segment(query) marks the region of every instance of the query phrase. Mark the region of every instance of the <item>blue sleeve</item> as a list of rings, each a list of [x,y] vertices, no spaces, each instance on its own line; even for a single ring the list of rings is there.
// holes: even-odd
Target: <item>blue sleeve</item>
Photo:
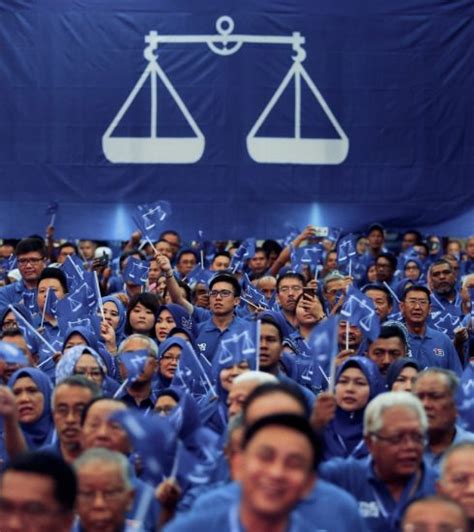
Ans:
[[[193,306],[193,310],[192,317],[195,321],[195,322],[199,324],[200,323],[206,321],[212,317],[212,315],[210,311],[201,307],[195,306]]]
[[[16,293],[14,283],[0,288],[0,312],[2,313],[7,308],[9,304],[13,304],[18,302],[21,298],[16,298]]]
[[[319,468],[318,473],[321,478],[338,486],[346,489],[347,483],[347,460],[342,458],[337,457],[320,464]]]
[[[448,358],[448,367],[458,375],[458,377],[461,377],[463,370],[461,362],[458,354],[451,341],[446,341]]]

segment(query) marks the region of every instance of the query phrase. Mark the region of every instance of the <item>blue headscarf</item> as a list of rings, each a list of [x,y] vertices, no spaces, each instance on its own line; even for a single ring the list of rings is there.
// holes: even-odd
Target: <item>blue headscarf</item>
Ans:
[[[175,323],[175,327],[181,328],[190,333],[194,339],[197,334],[197,328],[194,320],[189,314],[182,306],[175,304],[169,304],[165,305],[161,305],[158,309],[156,315],[156,320],[163,310],[168,310],[172,316]]]
[[[388,369],[386,377],[386,389],[391,390],[394,383],[401,372],[407,366],[415,368],[417,371],[421,371],[419,365],[414,358],[403,357],[398,359],[391,363]]]
[[[56,371],[55,375],[57,384],[74,374],[75,367],[80,358],[84,354],[90,354],[96,361],[104,376],[106,375],[107,369],[100,355],[91,347],[84,345],[80,345],[67,349],[59,361],[56,367]]]
[[[36,368],[22,368],[13,373],[8,382],[8,386],[11,390],[18,379],[24,377],[28,377],[32,379],[42,394],[44,399],[43,411],[38,420],[31,423],[20,423],[23,434],[30,450],[35,450],[44,445],[51,443],[54,433],[54,425],[51,410],[51,399],[53,388],[52,382],[44,372]]]
[[[172,337],[167,339],[159,345],[158,358],[158,363],[167,351],[172,347],[176,345],[180,347],[182,350],[187,348],[187,341],[179,337]],[[170,387],[172,379],[170,379],[161,374],[158,368],[156,376],[156,380],[154,383],[154,388],[158,390],[165,388]]]
[[[69,328],[66,332],[63,343],[62,350],[63,352],[64,350],[69,338],[74,334],[78,334],[83,337],[87,345],[97,351],[98,347],[98,341],[97,337],[94,332],[87,328],[82,326],[74,326],[76,327]]]
[[[124,331],[126,320],[126,310],[124,305],[118,297],[112,295],[107,296],[102,298],[103,304],[110,302],[114,303],[117,309],[119,316],[119,321],[117,327],[115,331],[117,346],[125,337]]]
[[[323,431],[323,456],[324,460],[334,457],[347,457],[352,455],[356,458],[361,458],[367,455],[368,451],[363,441],[363,419],[365,408],[369,401],[379,393],[383,391],[383,382],[377,365],[368,358],[361,356],[355,356],[348,359],[338,367],[336,374],[336,385],[345,370],[351,367],[355,367],[362,371],[368,382],[369,386],[369,397],[365,406],[357,411],[348,412],[337,406],[335,417]]]

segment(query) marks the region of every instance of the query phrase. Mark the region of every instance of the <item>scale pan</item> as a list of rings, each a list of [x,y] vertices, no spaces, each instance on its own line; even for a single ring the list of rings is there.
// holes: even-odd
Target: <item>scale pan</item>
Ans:
[[[262,163],[299,164],[339,164],[344,161],[348,153],[349,146],[349,142],[347,138],[326,139],[322,138],[321,139],[285,137],[252,137],[247,139],[247,148],[251,158],[257,162]]]
[[[152,164],[156,163],[173,164],[195,163],[200,159],[204,151],[205,143],[205,138],[187,137],[161,137],[157,138],[117,137],[104,137],[102,142],[104,154],[109,161],[113,163],[144,163]]]

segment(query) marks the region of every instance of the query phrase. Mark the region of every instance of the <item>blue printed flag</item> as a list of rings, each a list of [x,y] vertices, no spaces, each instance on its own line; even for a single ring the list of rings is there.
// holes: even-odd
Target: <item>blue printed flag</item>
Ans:
[[[253,322],[248,322],[248,326],[232,334],[233,335],[221,340],[212,361],[213,369],[213,376],[217,379],[219,374],[222,369],[231,367],[239,364],[243,362],[247,362],[252,370],[257,368],[256,362],[258,341],[257,336],[257,321]]]
[[[17,262],[16,257],[13,253],[9,257],[1,259],[0,262],[0,279],[5,279],[7,275],[8,272],[16,268],[17,266]]]
[[[308,373],[312,380],[312,385],[317,388],[321,386],[320,372],[323,372],[326,376],[329,375],[329,369],[331,365],[331,361],[338,355],[338,325],[340,318],[337,316],[330,316],[315,327],[308,338],[307,343],[312,355],[313,361],[313,371]]]
[[[314,272],[317,267],[322,261],[324,250],[321,245],[315,245],[303,247],[293,248],[291,252],[291,261],[292,269],[298,272],[302,271],[304,267],[308,267]]]
[[[350,262],[355,260],[357,255],[356,245],[357,239],[357,235],[352,234],[348,234],[340,239],[337,245],[337,262],[339,270],[347,273]]]
[[[285,247],[289,246],[291,243],[301,232],[296,226],[291,226],[293,225],[289,224],[287,226],[290,231],[289,232],[285,238],[284,237],[283,246]]]
[[[126,377],[129,383],[133,383],[143,374],[148,357],[148,350],[135,350],[137,351],[124,352],[120,354],[120,363],[122,363],[125,368],[127,373]]]
[[[326,238],[331,241],[333,242],[337,242],[342,232],[342,230],[343,229],[339,228],[328,227],[328,234]]]
[[[178,366],[172,380],[171,385],[186,389],[196,398],[199,398],[207,395],[211,387],[209,374],[206,370],[197,354],[189,342],[186,342],[182,349],[179,361]]]
[[[450,313],[448,309],[439,309],[431,312],[430,319],[430,325],[442,333],[447,334],[450,338],[454,338],[454,330],[461,325],[461,317],[455,314]]]
[[[143,479],[155,485],[159,484],[162,480],[168,476],[171,470],[176,447],[177,438],[174,430],[166,417],[157,415],[151,416],[144,416],[140,411],[130,409],[123,411],[115,412],[111,417],[112,420],[118,422],[124,429],[127,433],[131,441],[135,453],[139,454],[143,468]]]
[[[137,214],[134,218],[136,225],[144,237],[148,237],[151,240],[157,240],[162,230],[164,221],[169,217],[172,211],[170,203],[166,201],[157,201],[150,204],[142,204],[137,206]]]
[[[242,279],[242,289],[241,298],[244,302],[249,303],[253,305],[257,308],[261,310],[269,310],[268,303],[264,294],[257,289],[252,283],[249,278],[247,274],[245,273]]]
[[[0,341],[0,360],[2,360],[8,364],[13,364],[21,366],[28,366],[29,364],[27,359],[23,352],[15,345],[11,343]]]
[[[25,290],[23,293],[22,300],[23,298],[23,303],[27,309],[32,313],[30,314],[36,314],[39,310],[37,304],[36,290]]]
[[[59,300],[56,295],[55,291],[49,288],[46,295],[45,312],[46,314],[55,318],[57,317],[57,305],[59,301]]]
[[[125,268],[122,275],[125,282],[139,286],[142,286],[146,284],[148,278],[149,266],[149,262],[131,256],[127,260]]]
[[[191,286],[198,284],[203,284],[208,286],[210,281],[215,274],[215,272],[212,272],[204,268],[202,268],[200,264],[197,264],[186,277],[186,282]]]
[[[68,288],[70,292],[75,290],[79,286],[83,284],[85,271],[81,259],[77,255],[73,255],[67,257],[66,261],[62,264],[61,269],[65,273],[67,280]]]
[[[241,272],[243,269],[247,260],[251,258],[255,255],[256,243],[256,238],[248,238],[242,242],[239,247],[234,254],[231,261],[230,268],[233,272]]]
[[[375,309],[373,301],[367,296],[355,288],[351,285],[348,289],[343,306],[340,313],[342,318],[347,319],[351,324],[359,327],[364,335],[366,337],[373,341],[378,337],[380,330],[380,321]]]

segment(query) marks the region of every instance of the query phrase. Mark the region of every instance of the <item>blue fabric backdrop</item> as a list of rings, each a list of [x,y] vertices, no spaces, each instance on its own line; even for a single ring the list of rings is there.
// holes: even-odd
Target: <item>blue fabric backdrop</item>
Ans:
[[[209,237],[284,236],[286,225],[329,224],[358,230],[375,219],[395,228],[420,227],[460,235],[473,233],[474,203],[474,3],[470,0],[375,0],[357,3],[353,0],[201,0],[0,0],[0,235],[19,236],[41,229],[47,222],[46,205],[58,201],[57,236],[77,237],[126,238],[133,226],[130,215],[135,204],[164,198],[173,204],[170,225],[192,238],[198,225]],[[216,35],[216,20],[223,15],[231,16],[235,24],[233,34],[289,37],[296,31],[306,38],[304,66],[348,139],[349,152],[340,164],[296,164],[257,162],[248,153],[246,137],[293,63],[296,52],[287,44],[244,44],[237,53],[225,57],[212,52],[207,43],[162,43],[157,47],[158,61],[205,137],[204,153],[196,163],[113,163],[105,155],[102,142],[104,134],[147,65],[143,53],[147,32],[155,29],[159,35]],[[339,139],[339,135],[307,83],[301,82],[301,137]],[[150,136],[151,85],[148,79],[113,133],[113,138]],[[159,77],[157,84],[157,136],[187,138],[192,130]],[[291,137],[294,132],[295,87],[291,81],[257,135],[269,137]]]

